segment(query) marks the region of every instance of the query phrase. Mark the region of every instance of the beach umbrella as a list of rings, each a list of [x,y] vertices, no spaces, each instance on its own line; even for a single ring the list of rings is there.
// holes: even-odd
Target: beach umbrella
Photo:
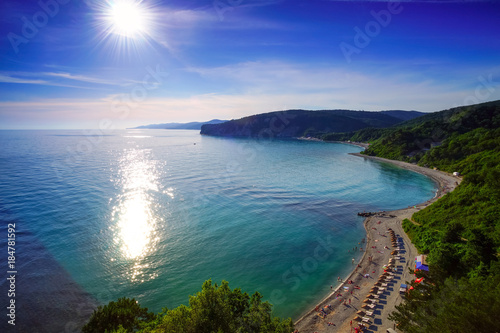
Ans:
[[[391,255],[399,254],[398,253],[398,251],[397,250],[393,250],[391,253]]]
[[[358,316],[357,316],[352,320],[358,321],[362,321],[362,318]]]
[[[359,310],[361,311],[357,311],[357,315],[358,314],[362,316],[364,316],[366,314],[365,311]]]

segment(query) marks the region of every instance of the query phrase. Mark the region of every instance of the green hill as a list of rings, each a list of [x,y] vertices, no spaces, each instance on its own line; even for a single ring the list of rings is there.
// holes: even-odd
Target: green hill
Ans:
[[[470,106],[460,107],[424,115],[398,124],[390,128],[368,128],[358,131],[339,133],[329,133],[322,136],[324,140],[338,141],[346,140],[368,142],[372,144],[365,154],[410,162],[418,162],[425,156],[427,157],[421,162],[426,164],[430,163],[429,157],[426,153],[433,147],[440,146],[445,140],[471,131],[479,128],[488,129],[500,128],[500,102],[496,101]]]
[[[390,317],[399,324],[399,329],[405,332],[500,332],[500,324],[496,319],[500,310],[500,101],[486,103],[455,108],[422,116],[386,129],[369,129],[348,133],[335,133],[324,135],[325,139],[368,141],[372,144],[364,154],[417,163],[423,166],[435,167],[448,172],[460,172],[463,176],[463,181],[453,192],[449,193],[432,205],[414,214],[411,220],[403,220],[403,227],[421,253],[427,253],[430,266],[429,273],[417,273],[425,276],[425,284],[413,284],[414,289],[407,295],[406,299]]]
[[[206,124],[201,127],[201,134],[215,136],[238,137],[267,138],[290,138],[307,136],[320,138],[324,134],[332,132],[339,132],[354,131],[369,127],[378,128],[384,128],[400,123],[405,120],[421,116],[423,113],[415,111],[389,111],[375,112],[340,110],[326,110],[318,111],[296,110],[286,110],[255,115],[219,124]]]

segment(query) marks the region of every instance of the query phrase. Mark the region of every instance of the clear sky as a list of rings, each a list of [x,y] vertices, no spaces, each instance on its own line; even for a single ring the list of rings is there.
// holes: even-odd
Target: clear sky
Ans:
[[[170,0],[7,0],[0,3],[0,129],[77,128],[122,128],[154,123],[200,121],[215,119],[233,119],[252,114],[295,108],[373,110],[399,109],[425,111],[436,111],[456,106],[500,99],[500,1],[415,1],[387,2],[381,1],[275,0]]]

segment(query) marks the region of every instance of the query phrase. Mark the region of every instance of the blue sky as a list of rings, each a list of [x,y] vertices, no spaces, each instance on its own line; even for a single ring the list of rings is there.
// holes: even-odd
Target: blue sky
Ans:
[[[496,1],[412,1],[393,2],[375,1],[281,0],[149,1],[129,0],[13,0],[0,3],[0,129],[77,128],[122,128],[153,123],[198,121],[239,118],[247,115],[291,108],[374,110],[403,109],[431,112],[456,106],[500,99],[500,3]],[[116,11],[125,2],[131,12]]]

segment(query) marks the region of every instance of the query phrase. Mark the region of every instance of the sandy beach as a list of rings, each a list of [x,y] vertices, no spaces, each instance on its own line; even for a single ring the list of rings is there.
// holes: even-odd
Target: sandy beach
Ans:
[[[417,166],[412,164],[359,154],[351,154],[362,158],[375,160],[396,165],[400,167],[420,173],[427,176],[436,182],[438,188],[435,198],[415,206],[393,211],[377,212],[365,219],[364,224],[367,234],[366,243],[361,245],[364,253],[356,268],[349,276],[337,282],[337,277],[332,277],[333,292],[295,322],[296,329],[301,333],[328,332],[351,332],[351,326],[356,327],[358,322],[353,320],[357,315],[358,311],[373,311],[371,315],[360,315],[369,319],[367,332],[385,332],[385,328],[395,328],[394,323],[388,320],[388,316],[403,299],[399,292],[400,284],[414,279],[408,268],[414,266],[414,258],[418,255],[417,251],[402,228],[401,223],[405,218],[411,219],[412,214],[437,201],[444,194],[452,191],[461,182],[461,178],[444,172]],[[390,258],[394,258],[396,271],[391,281],[387,281],[387,285],[380,287],[384,288],[378,296],[372,309],[368,307],[364,301],[379,277],[384,271],[383,266],[388,264]],[[393,230],[399,241],[397,246],[401,249],[398,255],[391,255],[391,251],[395,249],[392,245],[389,229]],[[327,314],[321,313],[322,308]]]

